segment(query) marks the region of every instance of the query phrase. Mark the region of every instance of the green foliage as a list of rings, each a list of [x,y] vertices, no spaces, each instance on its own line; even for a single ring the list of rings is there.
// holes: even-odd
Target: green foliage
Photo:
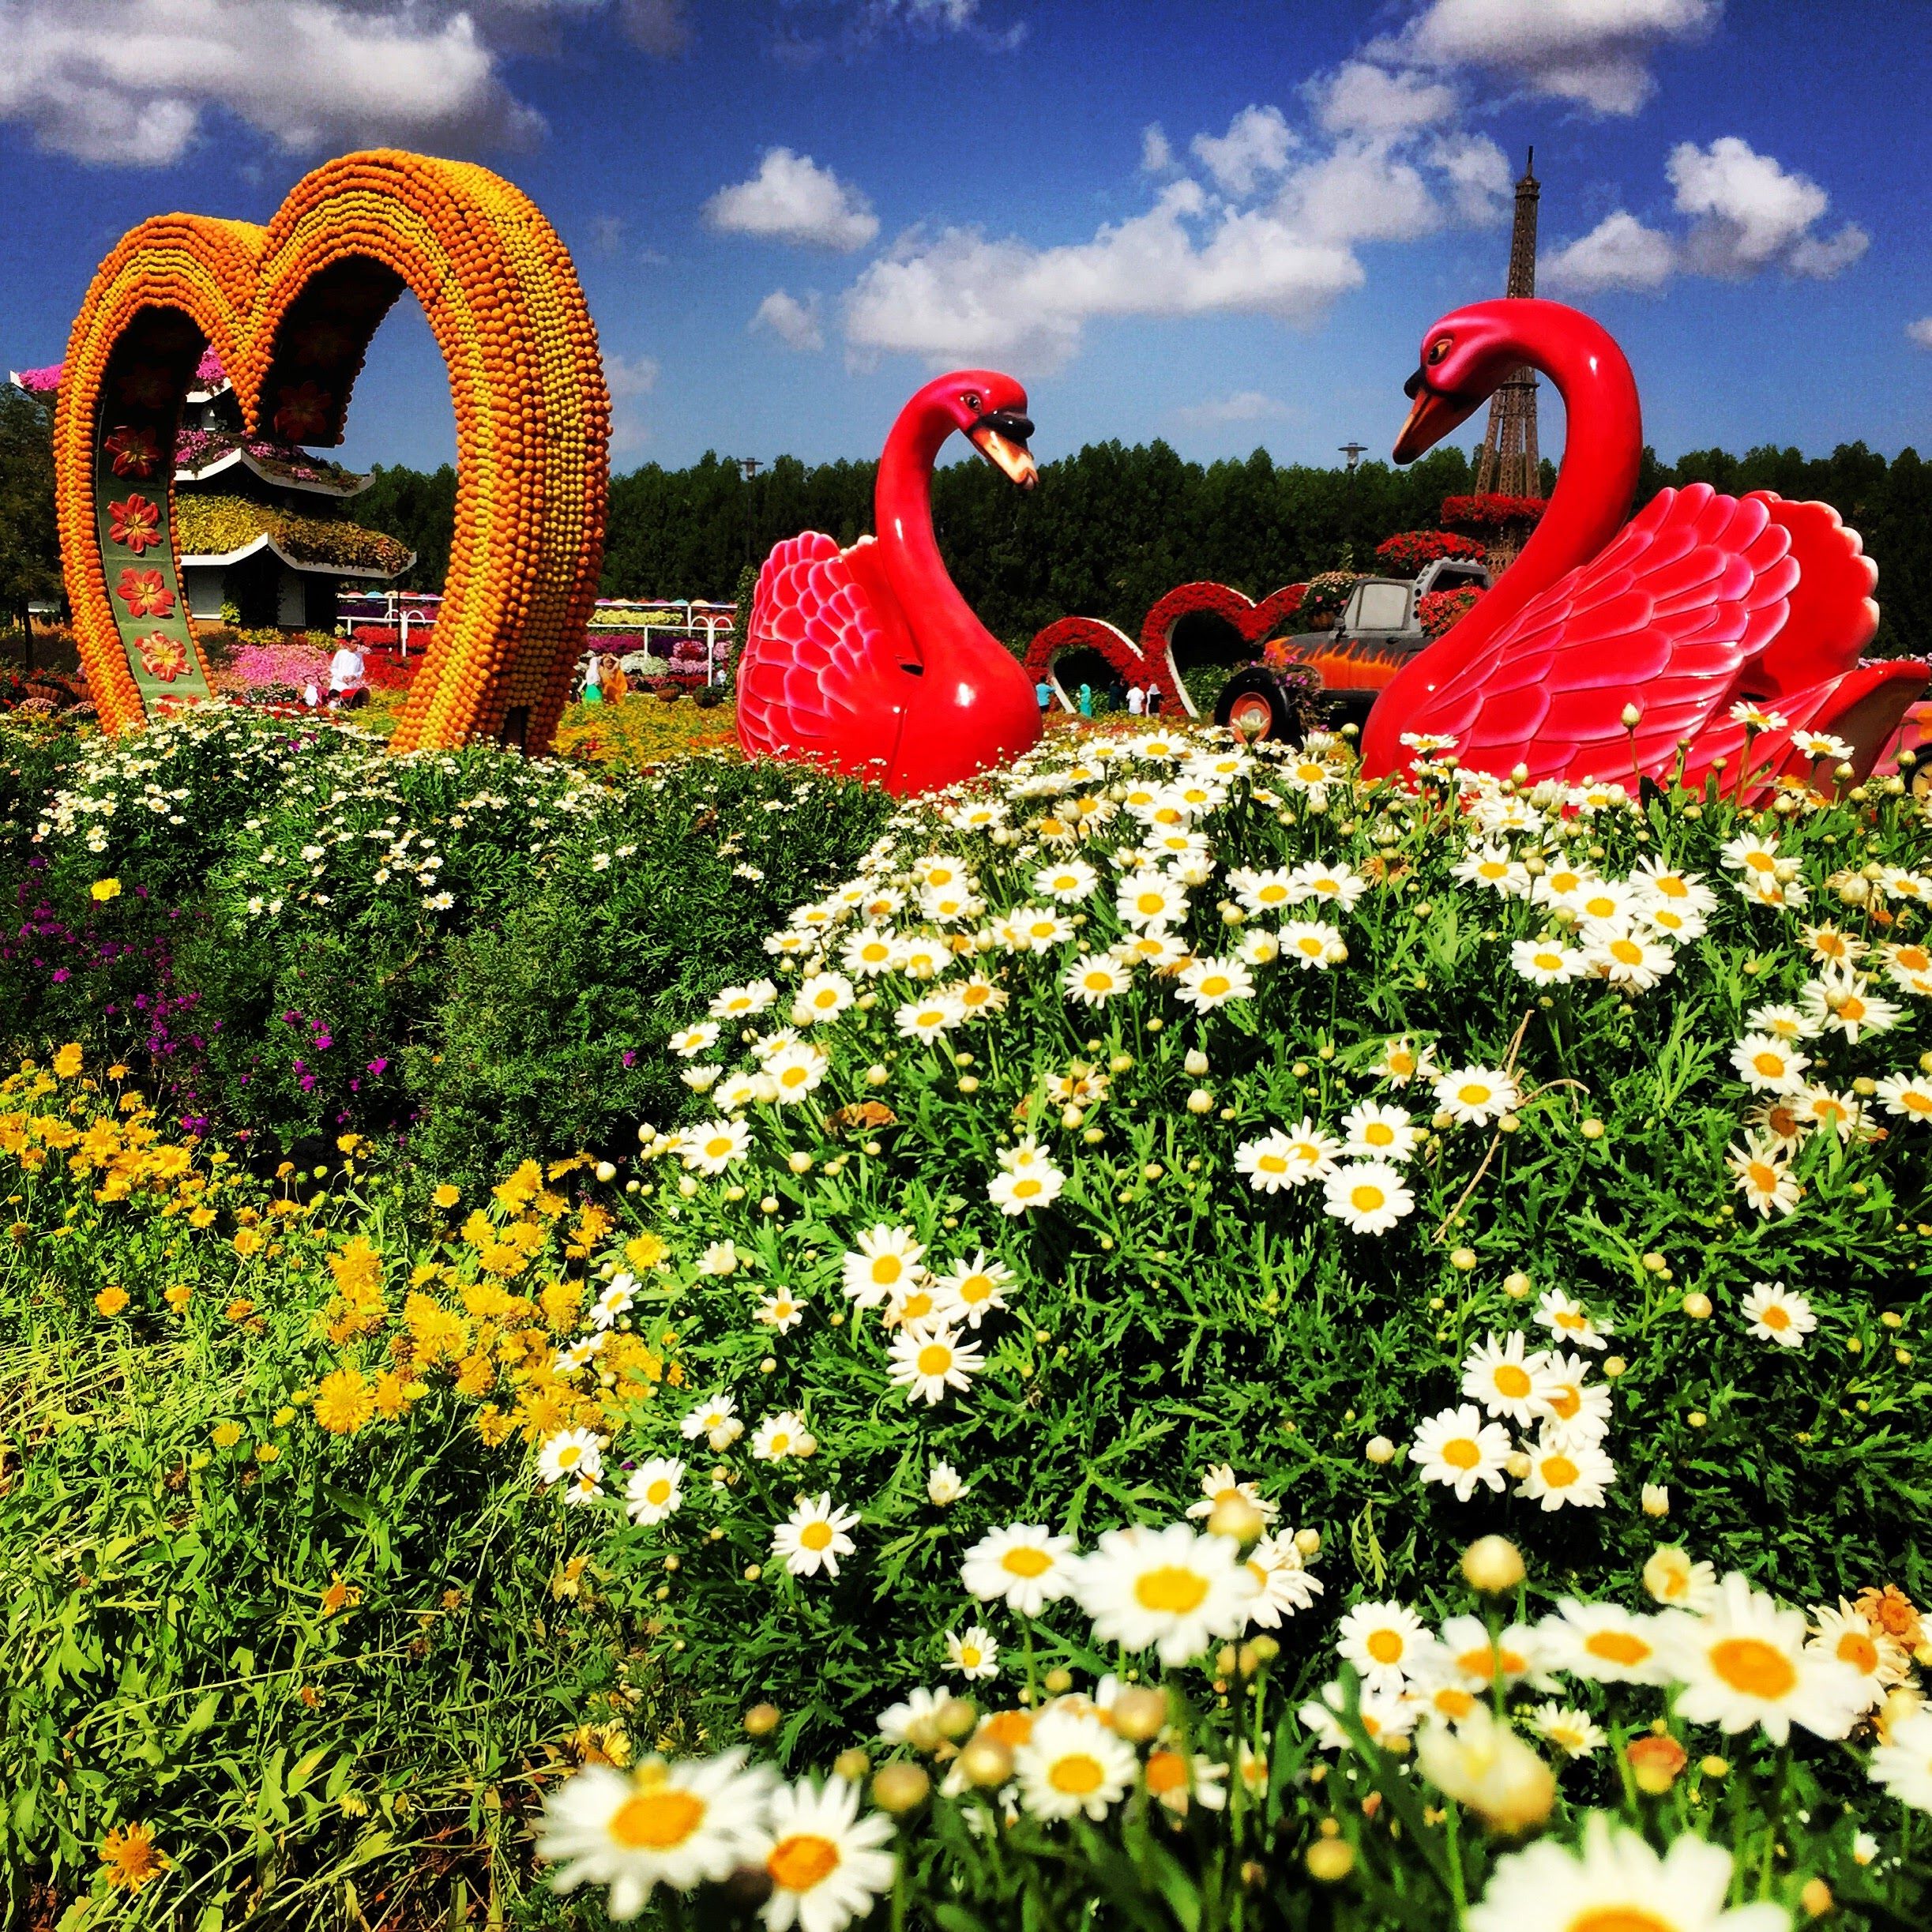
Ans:
[[[368,488],[353,499],[356,516],[376,529],[389,532],[415,554],[415,562],[395,581],[395,588],[441,592],[446,575],[453,537],[457,478],[453,466],[445,464],[432,472],[417,472],[404,466],[374,465]]]
[[[52,408],[50,402],[9,384],[0,387],[0,614],[9,625],[26,626],[28,603],[60,596],[62,590],[53,494]]]
[[[408,1130],[450,1172],[475,1178],[527,1153],[631,1145],[638,1118],[674,1118],[686,1095],[659,1049],[672,1029],[699,1017],[716,987],[758,970],[769,928],[858,858],[886,810],[880,794],[775,765],[692,760],[658,776],[526,761],[489,746],[395,759],[354,730],[210,711],[126,741],[61,748],[32,733],[0,737],[0,889],[42,919],[36,945],[0,943],[0,1036],[16,1055],[70,1038],[136,1066],[179,1111],[287,1150],[331,1141],[343,1129]],[[121,889],[103,904],[91,891],[106,878]]]

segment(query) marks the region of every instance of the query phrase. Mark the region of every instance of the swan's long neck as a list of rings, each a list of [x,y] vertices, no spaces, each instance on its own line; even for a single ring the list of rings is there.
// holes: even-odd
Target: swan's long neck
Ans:
[[[1430,665],[1430,682],[1438,683],[1551,584],[1601,551],[1627,519],[1637,485],[1641,454],[1641,412],[1634,379],[1622,351],[1608,333],[1573,310],[1532,298],[1506,304],[1518,330],[1513,344],[1520,359],[1549,377],[1564,401],[1566,427],[1566,450],[1558,479],[1544,515],[1520,554],[1466,618],[1416,662]]]
[[[931,509],[931,476],[938,453],[955,423],[942,408],[915,400],[899,416],[885,445],[875,485],[875,525],[886,575],[930,672],[949,652],[997,645],[950,579],[934,536]]]

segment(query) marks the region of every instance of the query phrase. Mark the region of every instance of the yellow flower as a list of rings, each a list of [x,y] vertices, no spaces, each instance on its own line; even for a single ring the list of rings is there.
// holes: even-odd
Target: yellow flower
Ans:
[[[633,1272],[643,1273],[656,1267],[668,1257],[668,1245],[655,1233],[645,1232],[626,1242],[624,1251],[626,1258]]]
[[[233,1447],[240,1439],[243,1432],[239,1424],[228,1421],[217,1424],[212,1430],[212,1439],[216,1447],[225,1449]]]
[[[393,1419],[405,1413],[415,1392],[422,1385],[408,1383],[397,1371],[388,1370],[377,1377],[372,1396],[376,1413],[384,1419]]]
[[[72,1079],[81,1073],[83,1063],[83,1050],[78,1043],[70,1043],[59,1049],[54,1058],[53,1066],[55,1075],[62,1079]]]
[[[539,1299],[544,1319],[554,1332],[561,1335],[576,1329],[582,1302],[581,1285],[572,1282],[554,1281],[545,1287]]]
[[[107,1070],[107,1077],[116,1081],[125,1079],[130,1069],[125,1063],[117,1063],[110,1066]],[[138,1096],[123,1096],[123,1104],[130,1099],[138,1104]]]
[[[110,1831],[98,1851],[109,1888],[135,1893],[168,1866],[168,1859],[154,1844],[150,1827],[137,1821]]]
[[[238,1324],[247,1320],[254,1312],[254,1304],[247,1298],[238,1297],[230,1302],[224,1310],[225,1317],[231,1322]]]
[[[239,1229],[232,1238],[232,1246],[235,1253],[244,1258],[250,1257],[258,1252],[264,1245],[264,1237],[255,1228],[245,1227]]]
[[[445,1210],[453,1208],[460,1200],[460,1190],[451,1184],[443,1182],[434,1190],[432,1197],[434,1203],[438,1208]]]
[[[332,1572],[331,1583],[322,1594],[321,1603],[321,1615],[325,1621],[345,1608],[354,1608],[360,1603],[363,1594],[359,1588],[347,1584],[339,1572]]]
[[[120,896],[122,887],[117,878],[108,878],[95,881],[90,888],[92,897],[98,903],[104,903]]]
[[[318,1388],[313,1411],[318,1424],[331,1433],[352,1435],[365,1426],[374,1414],[374,1392],[360,1370],[345,1366],[325,1377]]]
[[[269,1464],[279,1460],[281,1453],[279,1448],[273,1444],[257,1444],[254,1453],[256,1460],[261,1464]]]
[[[192,1289],[189,1284],[177,1283],[170,1285],[164,1293],[164,1299],[172,1310],[179,1315],[185,1312],[192,1296]]]
[[[103,1317],[112,1317],[118,1314],[127,1306],[130,1299],[124,1289],[115,1284],[100,1291],[94,1299],[96,1308]]]
[[[486,1404],[478,1411],[475,1420],[477,1428],[487,1445],[494,1448],[505,1441],[516,1427],[515,1416],[502,1411],[495,1404]]]
[[[525,1160],[513,1174],[492,1190],[497,1198],[513,1212],[520,1212],[535,1199],[543,1183],[543,1171],[535,1160]]]
[[[295,1419],[296,1411],[294,1408],[285,1404],[276,1410],[271,1419],[272,1426],[284,1427]]]

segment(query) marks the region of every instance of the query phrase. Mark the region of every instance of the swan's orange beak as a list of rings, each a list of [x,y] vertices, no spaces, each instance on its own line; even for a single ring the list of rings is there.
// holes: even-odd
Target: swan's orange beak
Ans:
[[[1424,371],[1419,367],[1404,385],[1404,393],[1413,399],[1411,408],[1392,451],[1393,461],[1404,465],[1416,460],[1466,420],[1480,405],[1482,398],[1468,398],[1457,393],[1435,389],[1428,383]]]
[[[1031,490],[1038,482],[1037,464],[1025,441],[1033,426],[1026,419],[999,412],[980,419],[967,432],[968,439],[979,453],[1022,489]]]

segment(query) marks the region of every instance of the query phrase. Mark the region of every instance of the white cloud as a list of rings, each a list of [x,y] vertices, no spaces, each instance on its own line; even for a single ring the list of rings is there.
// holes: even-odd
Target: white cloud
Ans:
[[[1655,291],[1663,286],[1677,266],[1677,244],[1667,233],[1647,227],[1627,211],[1619,210],[1605,217],[1593,231],[1539,261],[1537,285],[1556,291],[1588,293],[1611,290]]]
[[[1367,61],[1351,60],[1309,85],[1317,125],[1331,134],[1377,137],[1398,134],[1453,118],[1459,106],[1453,88],[1411,72],[1395,72]]]
[[[635,450],[648,441],[649,431],[643,419],[642,402],[656,389],[661,368],[656,359],[648,356],[630,359],[607,351],[603,357],[605,377],[612,403],[611,449],[617,453]]]
[[[1252,104],[1236,115],[1223,137],[1197,136],[1191,148],[1220,186],[1233,195],[1245,197],[1253,193],[1264,176],[1280,175],[1287,167],[1290,152],[1300,144],[1277,107]]]
[[[1177,419],[1191,427],[1209,427],[1288,417],[1291,412],[1286,404],[1259,390],[1245,390],[1196,404],[1181,407],[1174,412]]]
[[[1869,246],[1869,236],[1854,224],[1846,224],[1829,238],[1813,232],[1830,206],[1827,191],[1806,175],[1785,171],[1774,158],[1758,154],[1738,137],[1725,137],[1712,141],[1707,150],[1686,141],[1673,148],[1666,165],[1678,212],[1696,217],[1684,246],[1686,265],[1697,273],[1725,279],[1743,279],[1775,265],[1793,273],[1828,280],[1861,257]]]
[[[1513,176],[1509,160],[1494,141],[1487,136],[1454,132],[1438,137],[1428,151],[1429,163],[1445,175],[1453,198],[1457,218],[1467,225],[1478,226],[1500,220],[1513,200]]]
[[[802,303],[781,288],[763,299],[749,325],[750,331],[766,330],[793,350],[805,352],[821,351],[825,344],[821,320],[821,299],[815,290]]]
[[[100,164],[152,167],[178,162],[200,136],[209,111],[226,111],[284,150],[301,155],[369,145],[398,145],[459,154],[530,145],[547,131],[543,117],[512,94],[500,68],[506,51],[543,51],[555,25],[606,11],[611,0],[0,0],[0,120],[28,127],[40,147]],[[618,0],[617,19],[648,52],[676,52],[687,34],[686,0]]]
[[[1141,166],[1144,171],[1152,174],[1164,173],[1173,165],[1174,156],[1170,143],[1160,124],[1154,122],[1143,129]]]
[[[1716,26],[1723,0],[1429,0],[1399,35],[1371,45],[1366,51],[1376,57],[1435,69],[1479,67],[1499,73],[1535,92],[1577,102],[1598,115],[1633,115],[1655,92],[1650,62],[1659,47],[1698,38]]]
[[[866,246],[877,238],[880,223],[864,195],[807,156],[782,146],[768,149],[754,177],[720,190],[705,205],[705,220],[718,231],[815,246],[848,252]]]
[[[1682,235],[1649,226],[1623,209],[1607,216],[1592,232],[1543,257],[1539,277],[1552,288],[1584,292],[1614,289],[1656,291],[1678,273],[1737,281],[1776,269],[1793,276],[1830,280],[1861,258],[1870,245],[1867,232],[1851,222],[1827,235],[1817,231],[1830,206],[1828,192],[1806,176],[1787,170],[1772,157],[1759,154],[1738,137],[1723,137],[1704,148],[1686,141],[1673,148],[1665,164],[1677,213],[1690,218]]]
[[[1932,351],[1932,314],[1908,324],[1906,335],[1917,347]]]

